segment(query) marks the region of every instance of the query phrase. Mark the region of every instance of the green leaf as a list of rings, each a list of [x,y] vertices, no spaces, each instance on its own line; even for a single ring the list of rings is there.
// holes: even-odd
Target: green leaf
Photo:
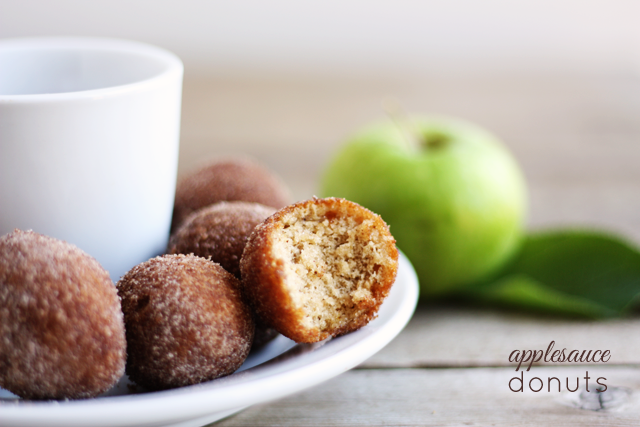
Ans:
[[[553,313],[596,318],[619,316],[626,313],[640,294],[640,252],[624,241],[612,235],[591,231],[560,230],[528,236],[520,251],[508,266],[495,278],[468,291],[467,297],[482,302]]]

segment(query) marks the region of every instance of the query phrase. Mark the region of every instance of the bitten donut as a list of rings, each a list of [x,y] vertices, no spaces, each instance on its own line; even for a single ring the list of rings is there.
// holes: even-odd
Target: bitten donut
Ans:
[[[253,339],[254,325],[251,313],[241,298],[238,280],[219,265],[203,258],[190,255],[167,255],[157,257],[136,266],[120,279],[117,285],[124,314],[128,352],[126,372],[132,381],[149,390],[160,390],[196,384],[233,373],[243,362],[247,356]]]
[[[265,323],[296,342],[315,342],[359,329],[373,319],[395,280],[398,262],[398,252],[388,227],[378,215],[351,201],[335,198],[319,199],[315,198],[285,207],[257,226],[249,239],[241,260],[242,285],[244,296]]]
[[[177,184],[172,224],[172,230],[176,230],[185,218],[194,211],[220,201],[242,201],[258,203],[278,209],[283,207],[291,202],[291,197],[288,189],[279,178],[266,168],[255,161],[240,157],[216,161],[182,178]]]
[[[115,287],[108,274],[96,260],[71,244],[29,231],[16,230],[0,238],[0,386],[26,399],[77,399],[93,397],[111,388],[125,372],[126,345],[123,317]]]
[[[167,253],[172,254],[193,254],[217,262],[226,270],[240,280],[240,259],[248,238],[255,227],[276,211],[275,208],[255,203],[243,202],[219,202],[196,211],[189,216],[172,236],[169,243]],[[278,335],[274,329],[265,326],[257,321],[252,350],[258,350]]]

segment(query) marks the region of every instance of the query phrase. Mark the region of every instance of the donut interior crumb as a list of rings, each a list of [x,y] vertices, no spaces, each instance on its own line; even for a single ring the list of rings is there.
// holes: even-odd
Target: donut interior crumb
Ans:
[[[381,278],[385,266],[393,265],[396,261],[385,250],[388,246],[388,240],[394,240],[391,236],[380,233],[373,219],[345,214],[323,205],[311,204],[284,218],[283,227],[275,237],[272,248],[276,257],[284,260],[285,282],[294,303],[302,313],[303,326],[323,331],[341,328],[370,307],[374,288]]]

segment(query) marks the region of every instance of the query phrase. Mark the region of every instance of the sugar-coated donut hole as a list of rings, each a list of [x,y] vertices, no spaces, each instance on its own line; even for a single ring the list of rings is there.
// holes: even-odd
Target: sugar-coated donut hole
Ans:
[[[187,174],[178,181],[176,189],[175,202],[171,229],[175,231],[190,214],[197,210],[221,201],[241,201],[257,203],[279,209],[291,203],[290,191],[280,178],[264,166],[252,159],[238,156],[219,159]]]
[[[196,384],[231,374],[241,366],[248,354],[253,339],[254,324],[250,310],[241,299],[238,279],[223,269],[220,265],[193,255],[164,255],[140,264],[127,273],[117,284],[125,318],[128,353],[126,372],[134,382],[150,390],[160,390]]]
[[[237,201],[233,202],[219,202],[193,212],[172,235],[168,245],[167,254],[193,254],[204,258],[208,258],[218,263],[229,272],[240,279],[240,259],[247,240],[255,227],[276,211],[275,208],[255,203]]]
[[[123,316],[116,290],[108,274],[96,260],[75,246],[63,241],[29,231],[16,230],[0,238],[0,386],[26,399],[78,399],[94,397],[106,391],[116,384],[125,371],[126,346]]]

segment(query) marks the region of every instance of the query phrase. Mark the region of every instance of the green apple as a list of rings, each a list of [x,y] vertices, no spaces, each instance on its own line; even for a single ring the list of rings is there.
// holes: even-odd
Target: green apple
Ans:
[[[411,260],[418,274],[423,297],[440,296],[477,282],[502,266],[517,249],[522,238],[527,201],[525,181],[518,165],[502,144],[488,132],[472,124],[442,117],[423,117],[374,123],[351,138],[329,165],[324,174],[321,185],[321,195],[341,197],[354,201],[381,215],[389,225],[399,247]]]

